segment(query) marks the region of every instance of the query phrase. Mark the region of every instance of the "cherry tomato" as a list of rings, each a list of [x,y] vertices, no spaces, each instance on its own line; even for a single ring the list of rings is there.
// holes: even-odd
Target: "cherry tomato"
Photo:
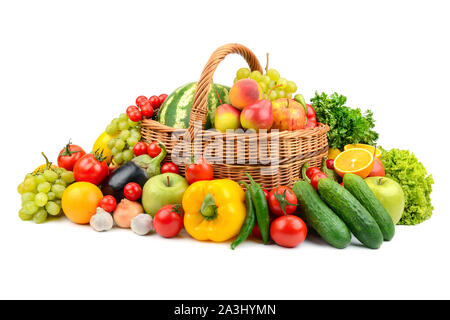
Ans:
[[[274,215],[280,216],[288,214],[291,214],[295,212],[297,207],[297,198],[293,191],[288,187],[284,186],[280,186],[273,189],[270,193],[268,202],[271,213],[276,214]]]
[[[140,106],[142,115],[149,118],[153,116],[154,112],[153,108],[148,101],[147,101]]]
[[[213,169],[211,165],[206,159],[202,158],[200,158],[195,162],[186,165],[185,172],[185,176],[188,183],[191,184],[197,181],[206,180],[212,180],[213,178]]]
[[[297,246],[304,241],[307,235],[307,227],[303,220],[296,216],[292,215],[287,215],[279,217],[273,221],[270,227],[270,233],[271,237],[278,245],[289,248],[292,248]]]
[[[343,182],[342,181],[340,185],[343,187],[345,187]]]
[[[306,171],[306,175],[310,180],[311,178],[315,173],[320,172],[322,171],[317,167],[309,167]]]
[[[148,103],[148,99],[144,96],[140,96],[136,98],[136,103],[137,107],[142,108],[142,105],[146,103],[147,101]]]
[[[153,141],[155,142],[152,142],[148,145],[147,150],[148,155],[153,158],[159,155],[161,151],[161,149],[158,143],[159,142]]]
[[[73,168],[75,164],[78,160],[79,159],[86,154],[85,152],[80,146],[71,144],[71,140],[60,152],[58,156],[57,163],[58,161],[58,166],[65,169],[69,171],[73,171]]]
[[[131,183],[126,184],[123,191],[124,195],[128,200],[132,201],[136,201],[140,198],[141,198],[142,193],[142,189],[139,184],[138,184],[134,182],[129,182]]]
[[[329,159],[326,161],[326,165],[328,169],[333,170],[334,170],[334,161],[333,159]]]
[[[162,94],[158,96],[160,103],[161,106],[163,104],[165,100],[168,96],[167,94]]]
[[[145,154],[147,154],[147,144],[144,142],[138,142],[133,148],[133,152],[135,156],[139,156]]]
[[[171,162],[166,162],[168,163],[164,163],[161,167],[161,173],[174,173],[179,174],[179,168],[175,163]]]
[[[79,159],[75,164],[73,169],[74,177],[77,182],[82,181],[89,182],[95,185],[99,186],[108,175],[109,171],[108,166],[102,154],[95,152],[95,154],[86,154]]]
[[[116,200],[113,196],[109,195],[108,195],[106,196],[105,196],[99,201],[98,206],[105,210],[105,211],[110,213],[114,211],[116,208],[117,204]]]
[[[126,113],[131,121],[136,122],[140,121],[142,118],[142,114],[140,110],[135,106],[129,106],[126,111]]]
[[[154,95],[149,98],[149,102],[151,106],[155,109],[159,108],[161,104],[159,97]]]
[[[325,173],[321,172],[316,172],[311,178],[311,184],[317,191],[318,187],[318,184],[319,180],[324,179],[322,178],[327,178],[327,175]]]
[[[166,238],[170,238],[175,237],[179,233],[182,228],[183,224],[183,212],[181,206],[177,205],[170,204],[164,206],[156,213],[154,217],[153,224],[155,231],[160,235]]]

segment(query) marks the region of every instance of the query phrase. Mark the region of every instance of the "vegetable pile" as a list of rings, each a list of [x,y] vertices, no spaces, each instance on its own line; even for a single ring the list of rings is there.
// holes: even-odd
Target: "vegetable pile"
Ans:
[[[96,232],[106,232],[115,227],[128,229],[140,236],[155,234],[168,239],[180,236],[183,227],[191,238],[201,241],[229,242],[233,250],[250,238],[265,244],[273,243],[286,248],[296,247],[305,241],[309,228],[313,228],[327,243],[340,250],[351,244],[352,234],[366,247],[376,249],[394,237],[396,224],[416,225],[430,218],[433,208],[430,197],[433,179],[413,154],[407,150],[394,149],[387,151],[375,146],[379,135],[374,129],[375,122],[371,111],[362,112],[345,105],[347,97],[336,94],[316,93],[309,105],[298,91],[296,84],[281,77],[277,70],[266,67],[265,73],[240,67],[231,88],[214,84],[208,96],[208,114],[206,126],[222,132],[236,129],[257,131],[262,129],[286,131],[303,130],[307,136],[321,123],[329,125],[328,139],[330,151],[316,166],[304,162],[299,180],[291,185],[278,185],[267,191],[247,173],[247,181],[214,178],[214,166],[204,158],[193,159],[183,168],[168,160],[166,146],[158,141],[144,141],[140,132],[143,119],[151,119],[172,127],[187,128],[197,83],[190,83],[177,89],[170,95],[138,96],[134,105],[126,107],[126,112],[113,119],[94,143],[91,153],[87,153],[80,147],[69,142],[57,155],[58,167],[47,161],[29,174],[17,188],[23,202],[18,216],[23,220],[31,220],[38,224],[63,215],[75,224],[89,224]]]

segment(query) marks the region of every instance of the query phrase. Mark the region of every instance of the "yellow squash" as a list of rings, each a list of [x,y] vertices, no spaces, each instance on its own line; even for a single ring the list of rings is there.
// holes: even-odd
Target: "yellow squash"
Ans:
[[[194,238],[201,241],[210,240],[216,242],[222,242],[230,239],[238,235],[246,216],[246,210],[243,189],[235,182],[228,179],[220,179],[222,180],[202,181],[196,182],[189,186],[183,195],[182,204],[185,213],[184,218],[184,226],[187,232]]]

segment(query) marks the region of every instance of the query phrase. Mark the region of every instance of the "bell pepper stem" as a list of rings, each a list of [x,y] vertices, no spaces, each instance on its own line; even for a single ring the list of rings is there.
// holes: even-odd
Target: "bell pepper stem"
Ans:
[[[204,198],[201,207],[200,211],[203,217],[204,217],[209,220],[214,219],[217,215],[217,206],[214,199],[213,195],[209,192]]]

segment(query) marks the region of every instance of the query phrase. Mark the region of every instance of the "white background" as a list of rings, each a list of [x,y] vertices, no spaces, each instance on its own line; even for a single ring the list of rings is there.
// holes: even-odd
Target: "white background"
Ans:
[[[227,1],[78,1],[2,1],[0,7],[0,92],[2,152],[0,244],[0,298],[124,298],[195,299],[404,298],[449,298],[450,274],[448,235],[448,134],[450,74],[449,8],[448,1],[307,1]],[[197,80],[210,54],[219,46],[230,42],[243,43],[253,50],[265,65],[265,52],[270,52],[270,64],[284,76],[296,82],[301,92],[309,99],[315,90],[342,93],[348,97],[348,105],[374,111],[380,146],[412,149],[435,179],[433,195],[434,215],[429,221],[414,227],[398,227],[395,239],[375,251],[354,244],[344,250],[335,249],[314,238],[291,250],[248,241],[232,252],[227,244],[200,243],[185,236],[167,241],[156,235],[138,237],[127,229],[98,234],[88,227],[75,225],[64,219],[40,225],[22,222],[17,216],[21,201],[15,190],[24,175],[42,163],[40,152],[45,151],[53,160],[69,138],[87,150],[113,117],[124,111],[138,95],[168,94],[179,85]],[[245,64],[239,56],[226,58],[214,77],[217,83],[231,84],[236,70]]]

